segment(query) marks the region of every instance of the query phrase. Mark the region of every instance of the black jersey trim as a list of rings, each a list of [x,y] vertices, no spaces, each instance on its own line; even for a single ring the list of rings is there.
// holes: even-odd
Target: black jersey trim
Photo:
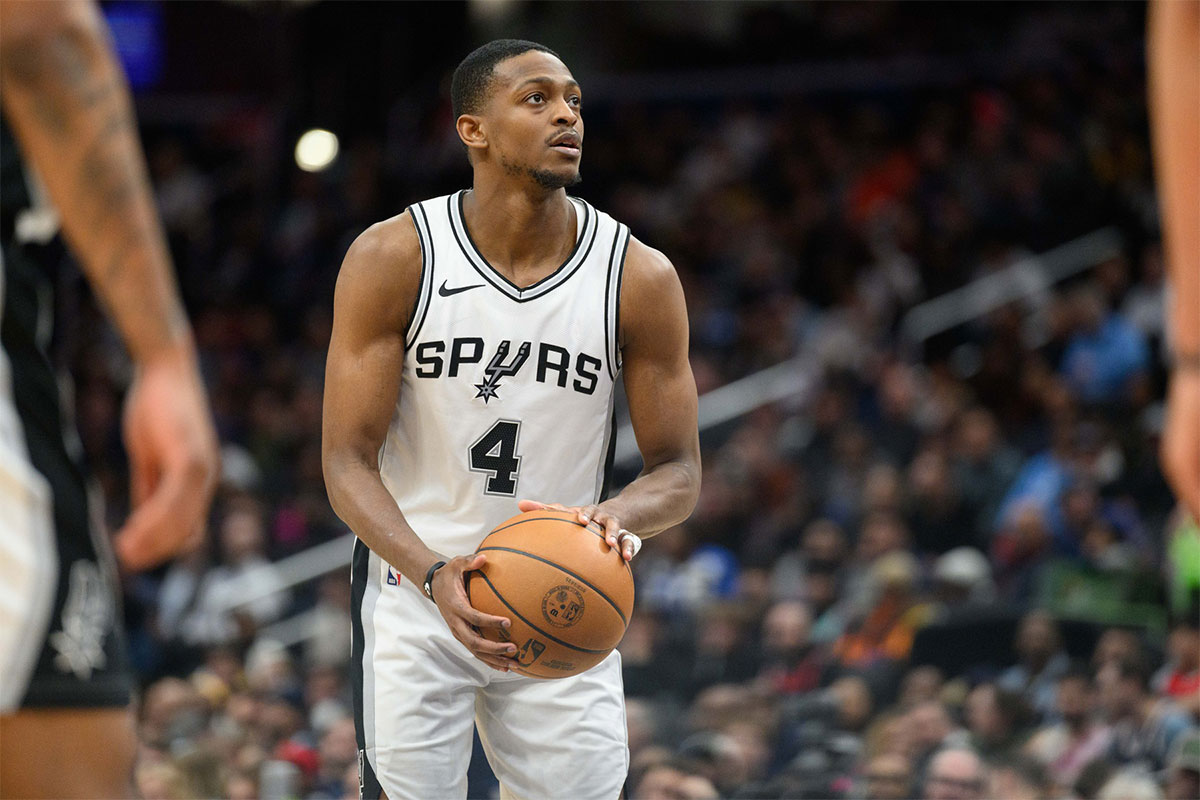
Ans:
[[[519,287],[493,267],[479,251],[466,227],[463,206],[466,190],[460,190],[457,194],[448,196],[447,203],[452,233],[465,258],[487,283],[515,302],[526,302],[543,296],[569,280],[587,260],[595,241],[599,225],[596,213],[587,202],[577,198],[569,198],[573,203],[577,201],[583,208],[584,220],[581,232],[570,255],[554,272],[526,288]]]
[[[627,226],[624,232],[624,240],[618,266],[616,287],[614,295],[614,337],[613,342],[616,372],[620,372],[623,366],[620,338],[621,334],[620,320],[621,302],[621,293],[625,266],[629,243],[632,235]]]
[[[608,260],[608,269],[606,275],[604,317],[606,348],[605,357],[610,379],[615,382],[620,369],[619,348],[619,291],[625,255],[628,244],[628,227],[622,224],[618,224]],[[617,253],[623,236],[626,243],[621,248],[621,255],[618,261]]]
[[[422,204],[418,203],[409,207],[414,226],[417,232],[422,255],[421,279],[417,296],[414,302],[413,312],[405,338],[406,350],[411,349],[416,342],[428,312],[434,279],[435,253],[432,234],[429,228],[428,219]]]
[[[603,480],[597,504],[607,500],[612,488],[612,478],[614,469],[617,433],[616,411],[613,407],[610,420],[609,439],[603,470]]]

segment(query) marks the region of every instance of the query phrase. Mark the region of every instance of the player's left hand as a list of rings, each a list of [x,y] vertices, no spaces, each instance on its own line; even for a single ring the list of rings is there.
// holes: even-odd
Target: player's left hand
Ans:
[[[581,523],[586,524],[595,523],[603,530],[605,539],[609,546],[620,553],[626,562],[631,561],[640,549],[641,539],[631,532],[623,529],[620,521],[615,515],[595,504],[586,506],[566,506],[556,503],[547,503],[530,500],[518,500],[518,508],[523,512],[545,509],[576,514]]]

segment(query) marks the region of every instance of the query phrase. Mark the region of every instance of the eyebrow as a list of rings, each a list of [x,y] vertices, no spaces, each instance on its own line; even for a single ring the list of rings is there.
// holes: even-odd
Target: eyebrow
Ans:
[[[522,89],[531,84],[553,84],[557,82],[554,78],[547,76],[538,76],[527,79],[517,86],[514,91]],[[577,89],[581,88],[577,81],[573,79],[568,79],[565,83],[566,86],[573,87]]]

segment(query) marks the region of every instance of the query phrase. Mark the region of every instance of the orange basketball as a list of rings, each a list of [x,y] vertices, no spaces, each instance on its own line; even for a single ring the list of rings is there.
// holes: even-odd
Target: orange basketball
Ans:
[[[494,641],[512,641],[518,648],[515,658],[521,666],[515,671],[535,678],[562,678],[582,672],[602,661],[622,639],[633,607],[634,587],[629,564],[605,541],[602,529],[594,522],[584,526],[573,513],[540,510],[523,513],[495,527],[476,550],[487,555],[487,564],[467,576],[467,592],[473,607],[485,613],[508,618],[512,627],[507,631],[485,630],[484,635]]]

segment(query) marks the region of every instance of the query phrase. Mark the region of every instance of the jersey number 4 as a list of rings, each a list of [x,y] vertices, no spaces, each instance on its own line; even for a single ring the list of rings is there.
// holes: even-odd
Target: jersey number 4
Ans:
[[[515,497],[521,459],[517,452],[520,429],[520,421],[499,419],[469,449],[469,466],[472,471],[481,472],[488,475],[485,481],[485,494]]]

